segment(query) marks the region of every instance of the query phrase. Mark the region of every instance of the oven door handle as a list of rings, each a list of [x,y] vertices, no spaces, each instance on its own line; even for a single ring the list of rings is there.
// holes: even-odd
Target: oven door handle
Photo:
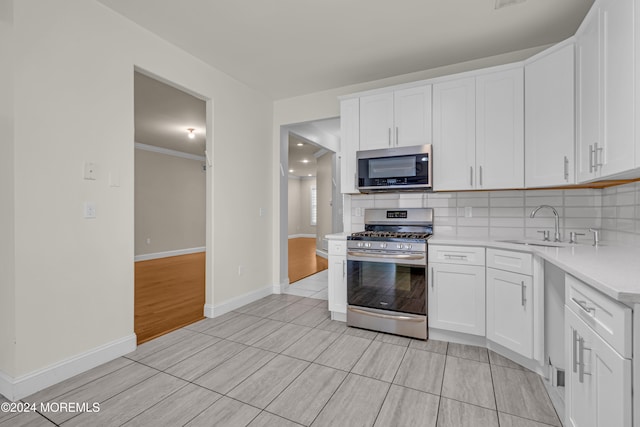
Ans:
[[[383,254],[362,252],[348,251],[347,254],[355,257],[376,258],[392,259],[407,260],[417,260],[424,259],[424,255],[420,254],[394,254],[396,255],[390,254]]]
[[[357,309],[352,307],[348,307],[348,310],[355,313],[386,319],[401,320],[405,321],[418,322],[424,322],[424,318],[404,316],[392,315],[382,314],[364,310]]]

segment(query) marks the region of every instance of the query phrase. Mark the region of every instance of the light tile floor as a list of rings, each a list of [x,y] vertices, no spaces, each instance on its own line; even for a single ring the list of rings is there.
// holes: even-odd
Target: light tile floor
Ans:
[[[206,319],[139,346],[136,351],[28,397],[24,403],[100,403],[100,412],[42,411],[24,414],[0,412],[0,426],[252,426],[378,426],[496,427],[503,426],[540,427],[561,425],[539,376],[486,349],[437,341],[422,341],[347,327],[344,323],[330,320],[326,301],[291,295],[272,295],[214,319]]]
[[[319,299],[328,299],[328,269],[322,271],[293,283],[289,285],[285,291],[286,294]]]

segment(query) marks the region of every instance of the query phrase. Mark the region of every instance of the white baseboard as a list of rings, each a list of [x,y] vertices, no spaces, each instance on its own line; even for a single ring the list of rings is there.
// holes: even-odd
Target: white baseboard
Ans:
[[[205,304],[204,309],[204,316],[210,318],[216,317],[241,307],[269,295],[274,294],[274,288],[279,285],[270,285],[255,291],[236,297],[217,305]]]
[[[135,262],[170,257],[190,254],[204,252],[206,251],[206,247],[197,247],[193,248],[189,248],[169,251],[154,253],[137,255],[133,258]]]
[[[316,234],[296,234],[292,235],[288,235],[288,239],[299,238],[316,238]]]
[[[131,352],[136,349],[136,335],[132,334],[64,360],[51,366],[14,378],[0,371],[0,393],[12,401],[17,401],[60,382]]]
[[[316,255],[326,259],[328,259],[328,253],[325,251],[318,249],[316,249]]]

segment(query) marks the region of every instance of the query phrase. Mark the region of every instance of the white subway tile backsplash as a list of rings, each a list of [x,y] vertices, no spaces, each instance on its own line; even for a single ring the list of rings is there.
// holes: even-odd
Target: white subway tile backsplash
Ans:
[[[489,219],[489,225],[493,230],[493,227],[507,227],[516,228],[514,227],[524,228],[525,224],[525,219],[521,217],[519,218],[495,218],[493,217]]]
[[[565,239],[570,231],[585,232],[589,228],[601,228],[603,239],[640,244],[640,182],[622,186],[596,189],[512,191],[441,193],[387,193],[345,196],[351,202],[344,205],[351,214],[351,227],[344,227],[358,232],[364,228],[364,210],[371,208],[400,208],[429,207],[434,208],[434,232],[440,235],[488,236],[540,238],[537,230],[554,230],[554,218],[550,209],[541,209],[534,218],[528,217],[534,208],[543,204],[552,206],[559,212],[561,233]]]

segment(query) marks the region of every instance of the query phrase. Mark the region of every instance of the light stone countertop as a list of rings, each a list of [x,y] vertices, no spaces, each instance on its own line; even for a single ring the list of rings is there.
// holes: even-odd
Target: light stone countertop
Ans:
[[[343,233],[339,233],[329,234],[324,237],[328,239],[329,240],[346,240],[347,236],[351,235],[351,233],[341,232]]]
[[[497,240],[509,240],[504,237],[493,238],[491,237],[433,236],[429,239],[429,245],[446,245],[477,246],[518,251],[531,253],[540,257],[614,299],[629,304],[640,303],[640,247],[624,245],[616,242],[602,242],[597,248],[588,243],[581,243],[564,247],[545,247],[501,242]],[[516,238],[513,240],[523,240]]]

